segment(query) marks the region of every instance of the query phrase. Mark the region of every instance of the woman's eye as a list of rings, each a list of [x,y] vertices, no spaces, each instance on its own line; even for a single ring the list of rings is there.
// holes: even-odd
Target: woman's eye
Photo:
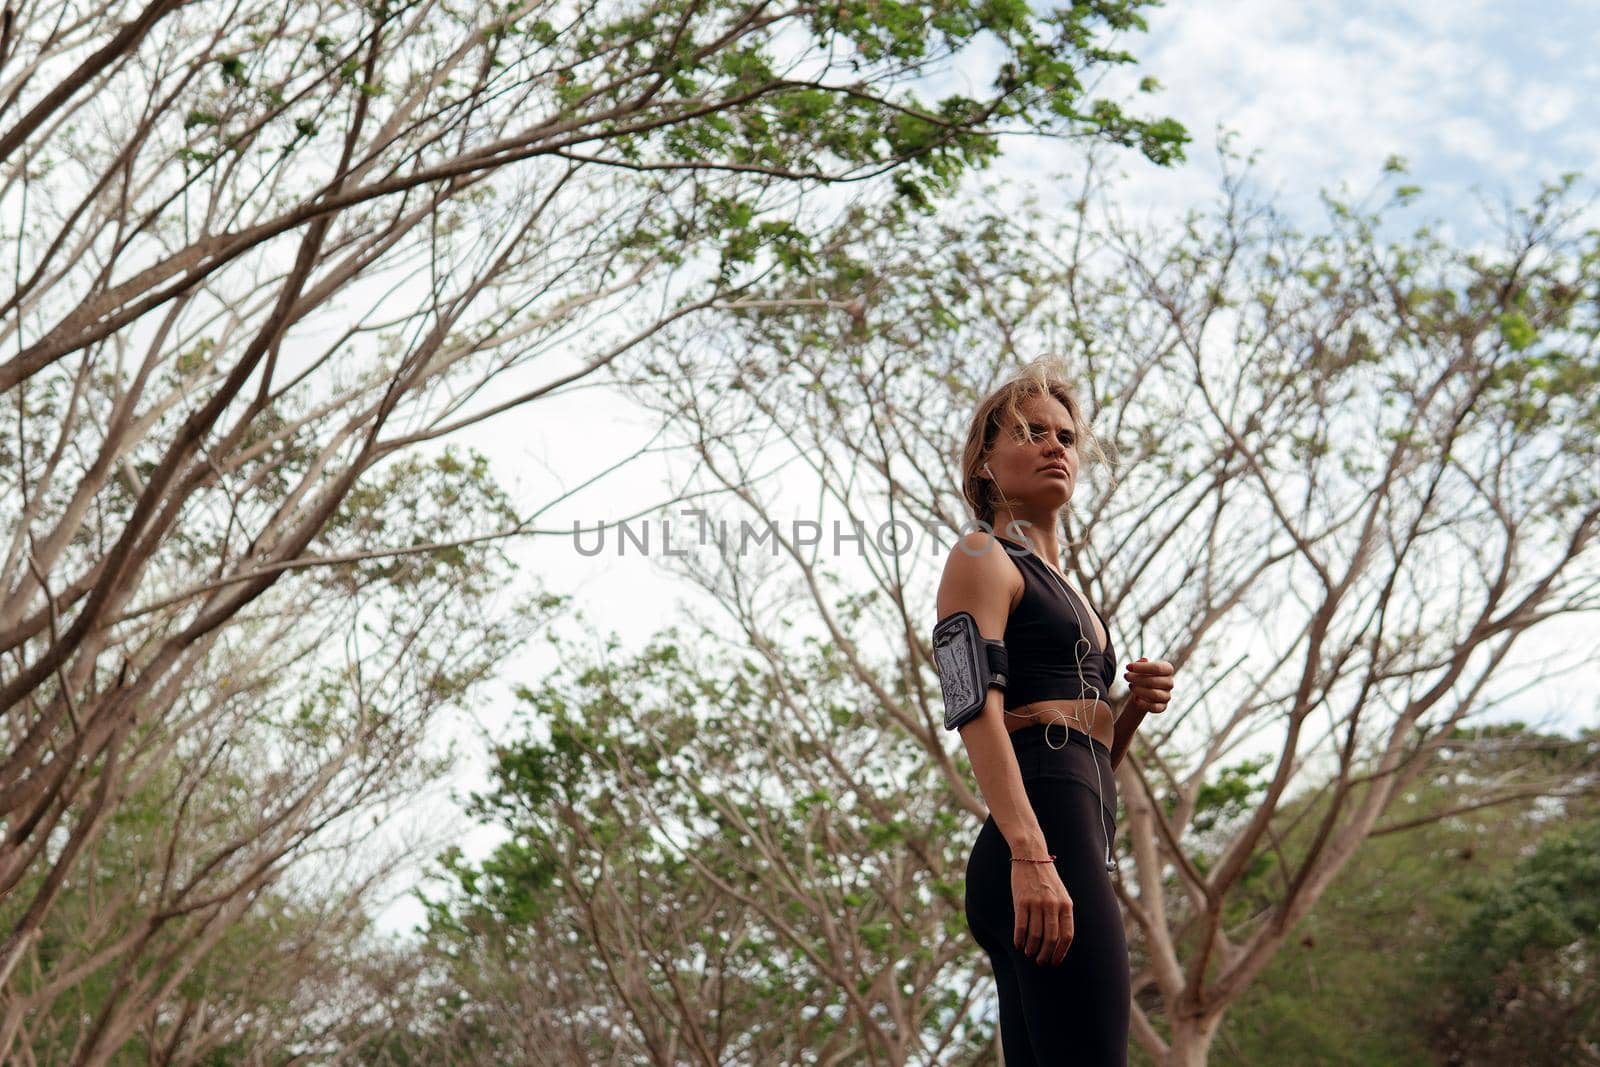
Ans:
[[[1037,425],[1031,425],[1018,434],[1018,439],[1027,443],[1036,443],[1050,436],[1049,432],[1045,427]],[[1056,435],[1058,440],[1066,447],[1072,447],[1076,441],[1076,433],[1070,430],[1062,430]]]

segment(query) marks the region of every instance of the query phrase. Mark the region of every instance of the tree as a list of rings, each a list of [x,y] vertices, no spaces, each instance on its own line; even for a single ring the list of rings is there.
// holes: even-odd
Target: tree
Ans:
[[[487,859],[470,863],[455,849],[444,855],[445,889],[428,899],[430,917],[416,978],[393,997],[403,1008],[363,1034],[363,1063],[499,1063],[536,1056],[550,1062],[988,1062],[984,969],[975,965],[960,916],[960,881],[926,878],[930,867],[959,870],[967,844],[955,819],[937,816],[939,771],[917,758],[910,738],[885,738],[853,711],[870,699],[843,676],[825,644],[810,645],[808,689],[784,695],[709,633],[691,643],[666,633],[636,656],[562,642],[562,669],[525,694],[526,721],[499,751],[492,791],[472,799],[475,814],[505,838]],[[1593,822],[1596,743],[1510,727],[1456,732],[1433,767],[1392,807],[1386,831],[1371,836],[1218,1031],[1227,1063],[1438,1063],[1431,1034],[1441,986],[1441,946],[1464,927],[1462,902],[1479,892],[1501,897],[1521,846],[1552,825]],[[1226,783],[1255,775],[1227,774],[1196,806],[1199,826],[1238,816],[1242,795]],[[1275,900],[1272,870],[1254,871],[1232,907],[1236,920]],[[1566,782],[1563,800],[1519,794],[1514,787],[1550,777]],[[830,780],[865,783],[874,810],[829,793]],[[1312,787],[1284,806],[1291,817],[1322,793]],[[1502,803],[1483,804],[1483,781],[1495,781]]]
[[[697,454],[680,487],[726,495],[711,528],[774,524],[780,563],[759,571],[737,536],[680,565],[719,600],[755,649],[780,648],[784,621],[813,616],[850,675],[873,694],[863,717],[916,740],[976,829],[985,809],[940,723],[926,642],[937,566],[964,520],[955,460],[975,401],[1025,353],[1056,351],[1072,361],[1108,451],[1126,458],[1113,478],[1080,486],[1065,536],[1075,577],[1110,620],[1119,651],[1174,661],[1185,686],[1177,708],[1146,726],[1118,781],[1124,804],[1121,890],[1135,963],[1135,1040],[1155,1061],[1175,1066],[1202,1063],[1221,1022],[1411,783],[1427,772],[1457,730],[1518,693],[1513,647],[1535,628],[1600,608],[1594,546],[1600,515],[1600,357],[1592,292],[1600,280],[1600,234],[1580,228],[1568,177],[1505,218],[1497,251],[1457,250],[1427,227],[1393,238],[1385,213],[1418,195],[1386,176],[1387,204],[1377,208],[1330,198],[1327,228],[1307,235],[1250,198],[1235,167],[1217,209],[1171,232],[1140,231],[1098,207],[1095,172],[1063,213],[1032,205],[914,221],[915,236],[862,214],[834,235],[821,268],[802,291],[756,293],[717,330],[696,333],[695,351],[721,355],[716,388],[652,395]],[[1233,818],[1200,822],[1201,800],[1242,766],[1259,769],[1258,787]],[[1234,903],[1267,875],[1270,904],[1238,917]],[[668,331],[650,357],[669,364],[689,339]],[[802,684],[780,652],[766,658],[780,686]],[[815,499],[814,527],[792,521],[796,499]],[[1306,781],[1322,785],[1316,803],[1287,804]],[[1536,682],[1560,676],[1560,662],[1531,667]],[[879,540],[900,521],[908,538]]]
[[[184,761],[171,812],[183,834],[185,797],[242,779],[261,788],[261,834],[217,841],[198,875],[244,865],[219,887],[172,880],[223,925],[322,835],[405,786],[431,715],[467,700],[493,658],[546,611],[475,617],[503,564],[494,540],[536,529],[491,487],[481,463],[439,449],[448,436],[581,382],[662,328],[738,295],[758,277],[808,264],[816,234],[797,194],[884,175],[901,210],[925,209],[967,169],[992,159],[1008,130],[1130,143],[1158,163],[1176,158],[1184,133],[1089,97],[1087,75],[1130,59],[1101,35],[1140,26],[1141,0],[1105,0],[1035,15],[1025,4],[702,5],[688,0],[571,8],[546,3],[455,7],[435,0],[214,5],[152,0],[133,12],[98,4],[8,7],[0,40],[0,174],[13,285],[0,304],[0,383],[16,421],[0,447],[6,544],[0,556],[0,713],[6,752],[0,763],[0,1057],[70,970],[41,974],[19,993],[18,968],[45,966],[36,951],[46,920],[115,813],[171,760]],[[162,981],[132,986],[77,1055],[102,1063],[205,949],[196,941]],[[928,101],[915,90],[960,62],[985,89]],[[247,767],[226,746],[240,729],[268,755]],[[983,70],[969,46],[981,35],[994,67]],[[419,635],[447,619],[437,651]],[[453,580],[471,586],[454,603],[440,591]],[[142,968],[136,939],[122,964]],[[141,922],[170,915],[163,900]]]
[[[244,896],[238,915],[219,921],[208,914],[151,925],[140,911],[144,896],[126,891],[146,872],[128,861],[164,843],[146,831],[166,813],[142,795],[124,806],[96,850],[106,859],[59,897],[32,952],[13,981],[17,999],[35,1008],[23,1022],[8,1063],[39,1064],[71,1063],[131,1009],[136,1018],[118,1053],[120,1061],[171,1064],[287,1062],[297,1049],[338,1050],[340,1030],[366,1008],[325,998],[347,986],[372,953],[365,916],[370,894],[365,880],[322,879],[320,896],[265,887]],[[133,974],[126,962],[128,955],[107,934],[142,941],[138,958],[149,972]],[[159,999],[126,988],[147,983],[162,987]]]
[[[972,1020],[980,983],[954,915],[961,885],[934,872],[950,869],[960,847],[954,813],[938,809],[937,771],[917,765],[906,738],[893,745],[855,712],[869,697],[822,644],[809,647],[796,664],[809,679],[803,687],[779,687],[765,662],[747,658],[708,631],[686,636],[668,630],[636,656],[561,641],[563,669],[524,693],[525,729],[499,749],[492,791],[473,798],[473,812],[505,841],[481,863],[446,854],[447,890],[428,899],[427,975],[406,997],[416,1013],[394,1034],[372,1042],[420,1061],[492,1064],[534,1059],[565,1063],[963,1063],[985,1058],[989,1034]],[[848,777],[870,787],[859,793],[841,786]]]
[[[1503,885],[1479,887],[1477,908],[1441,955],[1442,1001],[1435,1028],[1445,1063],[1460,1066],[1514,1061],[1531,1065],[1600,1063],[1600,873],[1600,820],[1592,819],[1567,831],[1548,834]]]
[[[126,728],[114,761],[91,768],[89,821],[50,836],[0,906],[9,928],[35,931],[19,945],[0,1022],[4,1047],[56,1049],[46,1062],[101,1062],[132,1040],[180,1059],[226,1028],[226,987],[196,989],[196,975],[215,974],[233,945],[270,922],[273,909],[307,917],[306,930],[327,932],[321,943],[294,947],[279,941],[281,975],[254,983],[257,993],[310,970],[295,961],[330,954],[378,885],[385,857],[367,843],[374,821],[439,773],[445,754],[426,738],[430,726],[482,682],[510,645],[553,612],[553,601],[490,610],[509,570],[497,552],[480,549],[369,560],[342,571],[315,572],[297,585],[298,602],[271,589],[254,607],[191,648]],[[442,479],[459,459],[448,451],[435,460],[395,463],[371,489],[360,486],[323,532],[331,546],[353,528],[375,531],[402,529],[428,543],[505,505],[479,466],[475,477]],[[283,879],[295,859],[319,890],[302,909]],[[199,1019],[185,1014],[185,1004],[206,1006]],[[353,600],[360,611],[352,618],[339,609]]]
[[[1600,738],[1544,734],[1515,723],[1458,731],[1440,751],[1439,759],[1392,803],[1383,825],[1339,874],[1281,951],[1226,1016],[1217,1036],[1219,1059],[1236,1064],[1304,1063],[1309,1067],[1352,1067],[1372,1063],[1428,1067],[1449,1062],[1439,1032],[1440,1007],[1451,985],[1441,961],[1467,926],[1478,899],[1508,897],[1518,864],[1548,836],[1595,823],[1600,816],[1593,789],[1600,766]],[[1275,892],[1269,869],[1257,877],[1258,888],[1237,901],[1238,915],[1270,906]],[[1524,1062],[1536,1054],[1534,1045],[1501,1045],[1495,1062]]]

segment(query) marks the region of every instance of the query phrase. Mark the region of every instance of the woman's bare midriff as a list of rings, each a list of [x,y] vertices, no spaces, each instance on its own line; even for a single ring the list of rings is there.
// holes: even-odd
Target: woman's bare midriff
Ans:
[[[1003,717],[1008,733],[1040,723],[1057,722],[1064,714],[1068,727],[1087,733],[1110,749],[1114,740],[1114,712],[1104,700],[1077,699],[1073,700],[1046,700],[1029,703],[1006,711]],[[1015,611],[1024,591],[1024,582],[1019,568],[1014,571],[1014,583],[1010,589],[1008,611]],[[1099,648],[1105,649],[1108,638],[1098,620],[1090,619]],[[1092,730],[1084,730],[1084,723],[1092,723]]]
[[[1041,723],[1060,722],[1064,717],[1067,727],[1090,733],[1092,737],[1110,748],[1114,739],[1114,714],[1106,701],[1078,700],[1045,700],[1024,705],[1005,711],[1004,720],[1008,733]],[[1084,729],[1086,723],[1092,723],[1093,731]]]

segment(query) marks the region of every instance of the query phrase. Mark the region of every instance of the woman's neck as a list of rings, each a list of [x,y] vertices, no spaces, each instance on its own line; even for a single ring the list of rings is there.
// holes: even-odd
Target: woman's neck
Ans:
[[[992,525],[996,534],[1004,538],[1023,543],[1053,569],[1060,570],[1060,553],[1056,522],[1054,515],[1042,518],[1019,515],[1009,512],[997,512]],[[1014,530],[1009,528],[1014,521],[1021,528]]]

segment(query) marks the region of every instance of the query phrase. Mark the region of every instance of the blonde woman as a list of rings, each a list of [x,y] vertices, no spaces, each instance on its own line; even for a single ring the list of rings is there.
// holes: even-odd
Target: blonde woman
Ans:
[[[1130,695],[1118,716],[1109,699],[1117,664],[1107,621],[1065,577],[1060,564],[1059,514],[1072,498],[1089,429],[1074,391],[1054,363],[1034,362],[983,401],[973,419],[963,455],[964,494],[980,528],[951,549],[938,592],[934,648],[949,728],[959,730],[990,812],[968,857],[965,902],[969,927],[993,966],[999,999],[1001,1039],[1007,1067],[1037,1064],[1126,1065],[1130,1007],[1129,966],[1121,915],[1111,880],[1117,799],[1113,773],[1145,714],[1165,710],[1174,687],[1171,664],[1139,658],[1123,668]]]

